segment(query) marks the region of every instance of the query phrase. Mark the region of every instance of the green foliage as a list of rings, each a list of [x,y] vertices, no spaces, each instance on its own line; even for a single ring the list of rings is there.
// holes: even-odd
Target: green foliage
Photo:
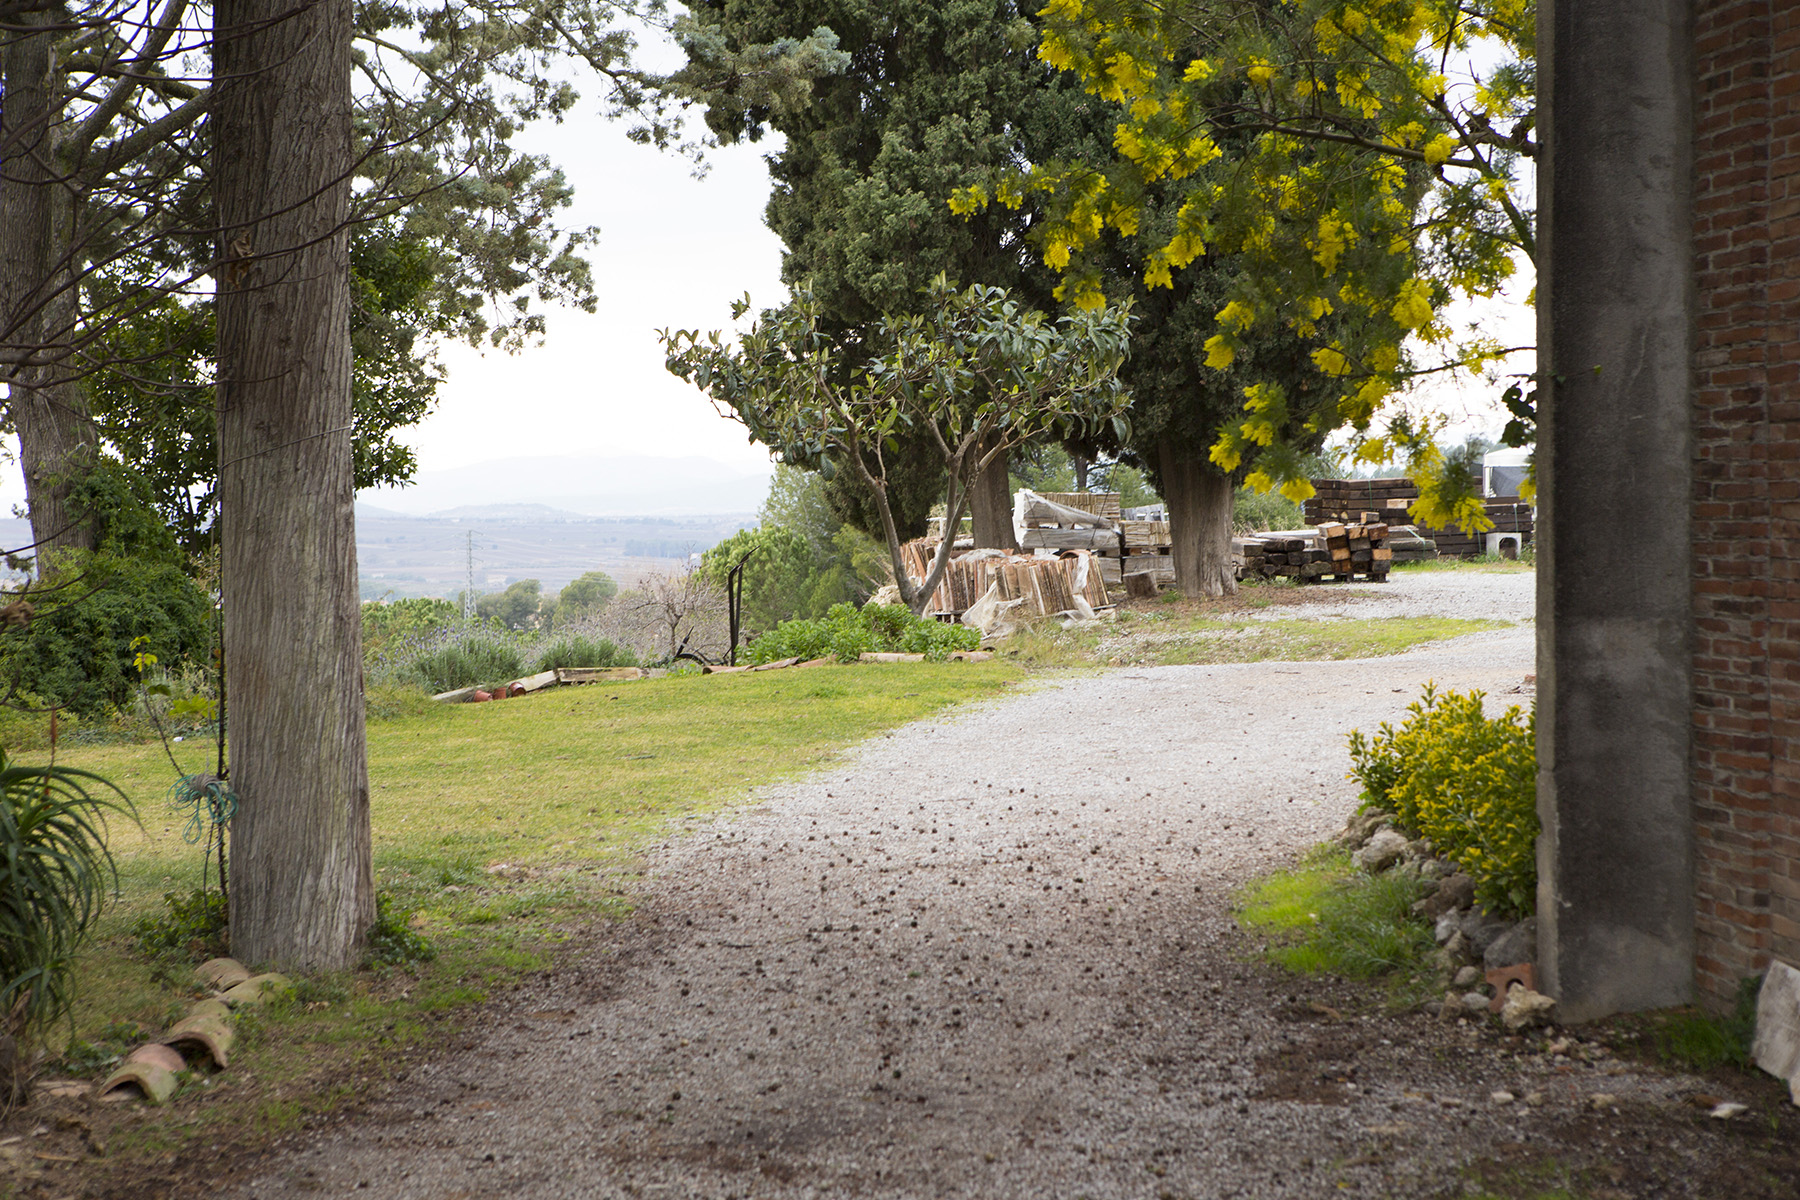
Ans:
[[[15,694],[8,706],[0,706],[0,747],[9,752],[49,749],[52,745],[52,725],[54,721],[56,740],[61,741],[80,733],[83,724],[76,714],[67,711],[51,712],[39,697],[27,692]]]
[[[998,461],[1009,449],[1046,435],[1094,436],[1102,425],[1122,429],[1126,398],[1116,376],[1127,349],[1128,321],[1123,308],[1051,319],[1001,289],[976,285],[961,291],[941,275],[931,283],[922,314],[886,318],[878,345],[843,346],[824,326],[824,310],[808,288],[797,288],[789,303],[765,312],[730,346],[717,330],[703,338],[695,331],[662,332],[670,372],[693,382],[785,461],[830,473],[843,469],[860,477],[878,508],[903,599],[920,610],[937,584],[935,576],[920,588],[898,571],[901,541],[889,501],[890,444],[902,429],[927,430],[946,472],[945,509],[954,527],[967,508],[967,484],[986,461]],[[749,310],[748,297],[733,308],[736,317]],[[932,575],[940,576],[947,540]]]
[[[587,572],[573,580],[554,597],[545,599],[540,608],[540,621],[544,629],[565,629],[582,621],[596,617],[618,593],[618,584],[605,572],[596,570]]]
[[[742,530],[704,553],[699,571],[721,592],[726,588],[730,572],[742,562],[742,630],[753,638],[774,628],[782,621],[820,617],[835,603],[849,600],[847,574],[818,552],[800,532],[781,526],[760,526],[756,529]]]
[[[459,607],[449,601],[437,598],[407,598],[391,601],[368,601],[361,605],[361,624],[363,651],[366,660],[379,657],[398,643],[432,634],[460,623],[462,615]]]
[[[366,963],[371,966],[402,966],[412,963],[430,961],[436,957],[436,949],[427,939],[412,928],[413,911],[405,908],[389,893],[379,891],[376,897],[377,916],[367,935]]]
[[[1453,299],[1495,296],[1534,247],[1526,158],[1534,153],[1535,14],[1528,0],[1393,2],[1389,0],[1177,0],[1055,0],[1044,7],[1040,55],[1114,106],[1115,126],[1106,159],[1039,159],[956,194],[959,210],[982,213],[994,204],[1039,203],[1047,212],[1034,231],[1041,253],[1078,303],[1097,304],[1121,290],[1105,276],[1112,236],[1143,242],[1137,274],[1145,287],[1181,290],[1178,273],[1208,255],[1236,261],[1224,288],[1201,298],[1212,329],[1202,343],[1208,370],[1228,373],[1241,354],[1273,336],[1294,342],[1295,358],[1326,378],[1318,396],[1305,399],[1280,380],[1253,382],[1240,393],[1210,446],[1211,461],[1230,472],[1254,461],[1248,482],[1302,499],[1309,489],[1296,464],[1314,438],[1346,424],[1357,431],[1359,453],[1376,460],[1404,450],[1431,523],[1487,527],[1454,476],[1442,475],[1426,426],[1398,412],[1378,431],[1376,414],[1420,369],[1478,369],[1507,351],[1478,330],[1460,336],[1443,317]]]
[[[745,566],[743,631],[753,636],[773,628],[780,620],[819,617],[837,602],[862,602],[892,576],[883,546],[863,532],[863,522],[843,515],[842,493],[834,494],[819,473],[783,463],[777,464],[768,495],[759,511],[759,526],[706,553],[700,570],[721,589],[730,568],[752,547],[760,552]],[[902,503],[890,494],[898,526]],[[857,489],[866,502],[868,493],[858,482]]]
[[[724,141],[757,140],[770,130],[783,136],[768,158],[776,185],[767,209],[768,225],[784,242],[783,281],[809,285],[821,308],[822,327],[844,347],[879,345],[883,316],[925,312],[927,287],[935,276],[1008,289],[1032,309],[1055,311],[1055,275],[1019,250],[1041,213],[1035,205],[994,206],[970,221],[955,216],[943,202],[950,191],[1013,163],[1063,157],[1072,139],[1094,136],[1084,112],[1098,107],[1072,79],[1062,79],[1034,55],[1038,0],[706,0],[689,6],[695,25],[713,36],[686,44],[691,66],[727,86],[694,89],[713,131]],[[719,49],[802,35],[818,27],[830,28],[845,54],[840,68],[815,80],[808,103],[777,108],[756,105],[741,83],[711,61]],[[946,467],[937,447],[922,427],[895,428],[883,477],[892,520],[901,540],[923,535],[932,506],[944,502]],[[832,450],[842,470],[827,473],[824,488],[835,514],[875,538],[885,540],[884,520],[852,464]],[[1097,140],[1103,148],[1111,137],[1109,124]]]
[[[1429,838],[1440,855],[1455,862],[1476,881],[1476,899],[1492,913],[1526,915],[1535,908],[1536,880],[1535,844],[1539,829],[1536,806],[1535,717],[1512,705],[1495,719],[1483,714],[1483,692],[1440,694],[1429,684],[1398,730],[1384,722],[1372,739],[1355,730],[1348,736],[1353,776],[1360,782],[1365,803],[1393,811],[1400,826]]]
[[[786,621],[748,646],[748,659],[753,665],[793,657],[808,659],[835,657],[842,662],[854,662],[861,653],[870,652],[918,653],[938,662],[953,651],[977,649],[980,635],[974,628],[917,617],[904,605],[866,605],[860,609],[846,603],[833,606],[823,619]]]
[[[1430,930],[1410,915],[1409,908],[1427,889],[1418,878],[1395,873],[1373,876],[1354,871],[1346,853],[1336,850],[1316,856],[1295,870],[1277,872],[1251,885],[1239,896],[1239,918],[1247,927],[1276,934],[1269,956],[1288,969],[1304,973],[1327,972],[1354,978],[1421,973],[1434,944]]]
[[[195,963],[229,953],[229,908],[226,896],[220,891],[195,889],[185,894],[164,893],[164,914],[143,916],[132,925],[131,932],[141,952],[154,957],[172,957]]]
[[[111,556],[176,565],[186,565],[174,534],[158,512],[149,479],[137,467],[103,456],[84,471],[69,492],[69,506],[89,525],[96,551]]]
[[[485,621],[495,621],[511,630],[520,631],[530,628],[536,624],[541,603],[541,583],[535,579],[524,579],[512,583],[504,591],[481,596],[476,603],[476,615]]]
[[[606,638],[566,635],[553,639],[537,656],[536,669],[542,671],[563,668],[604,668],[637,666],[637,659],[630,649],[618,646]]]
[[[1233,531],[1239,533],[1259,532],[1302,528],[1304,524],[1304,512],[1302,506],[1278,492],[1259,492],[1247,485],[1235,490],[1232,523]]]
[[[434,707],[429,695],[419,686],[388,679],[366,683],[364,695],[366,721],[372,722],[391,721],[406,717],[422,716]]]
[[[67,768],[12,765],[0,750],[0,879],[0,1011],[8,1011],[24,996],[26,1023],[40,1026],[54,1021],[70,1010],[75,953],[92,933],[117,879],[116,867],[107,843],[106,818],[109,813],[136,818],[128,800],[112,783],[94,773]]]
[[[140,678],[132,642],[140,637],[157,660],[172,669],[189,659],[207,662],[214,643],[212,601],[177,564],[152,557],[128,557],[104,551],[61,555],[54,582],[29,588],[25,596],[36,608],[27,626],[0,631],[0,674],[10,683],[41,698],[45,704],[68,708],[86,719],[101,719],[131,704]]]
[[[478,628],[465,633],[459,633],[426,646],[393,666],[396,677],[412,683],[433,694],[474,686],[502,683],[527,674],[525,656],[518,640],[495,630]]]
[[[217,458],[214,406],[215,319],[212,301],[190,303],[171,298],[149,304],[102,334],[97,358],[106,365],[86,382],[91,411],[101,440],[143,473],[157,516],[188,554],[198,554],[212,543],[217,506]],[[430,413],[444,374],[427,339],[443,325],[435,290],[447,265],[422,241],[402,238],[391,221],[356,224],[351,233],[351,316],[354,478],[357,489],[405,483],[416,470],[415,454],[398,436]]]

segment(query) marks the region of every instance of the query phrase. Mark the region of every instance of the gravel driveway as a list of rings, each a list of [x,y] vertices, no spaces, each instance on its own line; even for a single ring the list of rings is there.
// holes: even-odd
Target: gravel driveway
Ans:
[[[1462,1194],[1454,1164],[1508,1162],[1538,1151],[1609,1163],[1632,1113],[1673,1113],[1693,1081],[1623,1068],[1603,1056],[1555,1056],[1423,1015],[1381,1016],[1363,989],[1285,976],[1259,963],[1227,910],[1234,888],[1339,828],[1355,803],[1342,736],[1396,716],[1426,682],[1504,692],[1533,670],[1529,624],[1381,660],[1126,670],[1043,686],[872,739],[833,770],[689,831],[652,852],[646,899],[633,920],[601,929],[581,960],[497,1004],[468,1047],[444,1054],[340,1124],[301,1136],[263,1162],[242,1194],[267,1197],[354,1191],[393,1197],[1298,1197]],[[1529,617],[1530,575],[1399,575],[1379,604],[1452,603]],[[1694,1156],[1658,1127],[1677,1195]],[[1629,1172],[1654,1162],[1631,1138]],[[1595,1091],[1613,1096],[1610,1117],[1592,1105]]]

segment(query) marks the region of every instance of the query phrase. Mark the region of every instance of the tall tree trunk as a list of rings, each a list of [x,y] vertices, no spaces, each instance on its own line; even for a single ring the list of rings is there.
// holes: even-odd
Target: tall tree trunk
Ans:
[[[1008,456],[1003,453],[994,457],[985,468],[975,473],[969,492],[974,547],[1012,551],[1019,548],[1012,522],[1012,498],[1008,473]],[[977,444],[973,456],[977,461],[988,453],[994,443],[990,441]]]
[[[220,229],[217,408],[224,624],[232,703],[231,780],[242,806],[233,828],[232,944],[240,958],[301,968],[338,968],[354,963],[374,916],[353,502],[347,217],[351,164],[351,0],[221,0],[215,7],[213,174]]]
[[[83,515],[71,511],[68,494],[92,462],[97,440],[80,383],[64,379],[75,325],[72,182],[61,169],[56,146],[62,111],[50,23],[53,13],[23,15],[21,24],[46,26],[43,33],[10,34],[0,56],[0,90],[6,98],[0,109],[0,382],[7,384],[6,416],[18,434],[34,540],[40,549],[91,548],[94,536]]]
[[[1176,587],[1189,597],[1213,597],[1235,593],[1237,589],[1231,555],[1231,531],[1234,491],[1230,478],[1204,460],[1166,441],[1159,448],[1159,464],[1168,511]]]

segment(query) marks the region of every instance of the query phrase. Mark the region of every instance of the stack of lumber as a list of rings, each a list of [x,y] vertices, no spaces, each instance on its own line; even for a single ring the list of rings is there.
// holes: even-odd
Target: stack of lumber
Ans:
[[[1174,576],[1170,527],[1167,521],[1128,520],[1121,523],[1125,539],[1125,551],[1120,567],[1121,575],[1149,573],[1158,585],[1173,586]]]
[[[1106,583],[1119,585],[1127,574],[1147,573],[1157,584],[1173,584],[1171,541],[1168,521],[1121,520],[1120,494],[1110,492],[1036,493],[1024,489],[1015,495],[1015,520],[1022,549],[1089,550],[1099,558],[1099,570]]]
[[[1419,495],[1417,486],[1410,478],[1359,480],[1312,480],[1317,494],[1303,505],[1307,521],[1314,523],[1371,524],[1399,520]],[[1518,534],[1520,546],[1531,544],[1533,531],[1533,507],[1516,497],[1499,497],[1485,500],[1485,510],[1495,532]],[[1413,530],[1418,537],[1433,541],[1437,555],[1465,557],[1486,553],[1486,536],[1454,527],[1443,528],[1420,525]]]
[[[1389,527],[1381,522],[1350,524],[1330,522],[1318,525],[1318,535],[1329,558],[1329,573],[1340,580],[1360,575],[1372,581],[1385,580],[1391,568],[1393,552],[1386,544]]]
[[[1076,610],[1076,597],[1095,610],[1111,604],[1095,556],[1084,550],[1070,550],[1056,556],[1029,554],[1010,555],[990,550],[978,550],[953,556],[926,610],[936,616],[957,616],[971,608],[991,587],[997,587],[1000,600],[1024,600],[1018,610],[1026,614],[1047,615]],[[938,543],[930,539],[917,539],[902,546],[902,557],[909,575],[917,584],[927,577]]]
[[[1038,493],[1042,499],[1056,505],[1093,514],[1116,526],[1121,520],[1121,497],[1119,493],[1109,492],[1078,492],[1074,493]]]
[[[1237,577],[1240,581],[1262,579],[1291,578],[1307,582],[1316,582],[1333,571],[1330,555],[1321,545],[1317,536],[1304,531],[1279,531],[1232,538],[1234,557],[1238,560]]]
[[[1311,480],[1316,494],[1303,505],[1306,520],[1313,525],[1325,523],[1362,523],[1403,518],[1410,505],[1418,499],[1419,491],[1413,480],[1406,478],[1353,480],[1325,479]]]
[[[1378,522],[1348,524],[1327,521],[1313,530],[1274,531],[1232,538],[1238,580],[1289,578],[1303,582],[1344,581],[1359,577],[1377,582],[1387,578],[1395,553],[1387,544],[1390,527]],[[1420,540],[1415,535],[1409,538],[1409,544]]]
[[[1117,585],[1122,581],[1121,561],[1124,551],[1121,529],[1119,494],[1090,492],[1041,494],[1023,488],[1014,495],[1014,527],[1022,550],[1086,550],[1100,557],[1099,568],[1106,582]]]
[[[1439,557],[1435,541],[1422,536],[1413,525],[1390,525],[1385,546],[1392,551],[1392,562],[1398,563],[1433,560]]]

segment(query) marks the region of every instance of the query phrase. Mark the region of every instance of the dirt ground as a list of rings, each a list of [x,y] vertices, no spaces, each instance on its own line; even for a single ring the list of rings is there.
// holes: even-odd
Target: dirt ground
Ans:
[[[1532,670],[1532,628],[1526,624],[1377,661],[1129,669],[1046,685],[875,738],[837,767],[671,840],[652,854],[645,901],[631,920],[586,931],[557,968],[487,1007],[473,1030],[303,1133],[98,1187],[102,1196],[685,1197],[1370,1197],[1543,1196],[1788,1200],[1800,1194],[1800,1115],[1774,1080],[1730,1072],[1698,1079],[1633,1059],[1612,1026],[1509,1037],[1487,1024],[1387,1012],[1378,988],[1287,975],[1265,964],[1229,909],[1236,889],[1337,829],[1355,805],[1342,735],[1398,715],[1425,681],[1504,694]],[[1729,1121],[1707,1115],[1721,1098],[1749,1106]],[[83,1136],[70,1127],[46,1130],[45,1147]],[[1496,584],[1496,606],[1517,601],[1518,583]],[[51,1171],[36,1194],[57,1195]]]

